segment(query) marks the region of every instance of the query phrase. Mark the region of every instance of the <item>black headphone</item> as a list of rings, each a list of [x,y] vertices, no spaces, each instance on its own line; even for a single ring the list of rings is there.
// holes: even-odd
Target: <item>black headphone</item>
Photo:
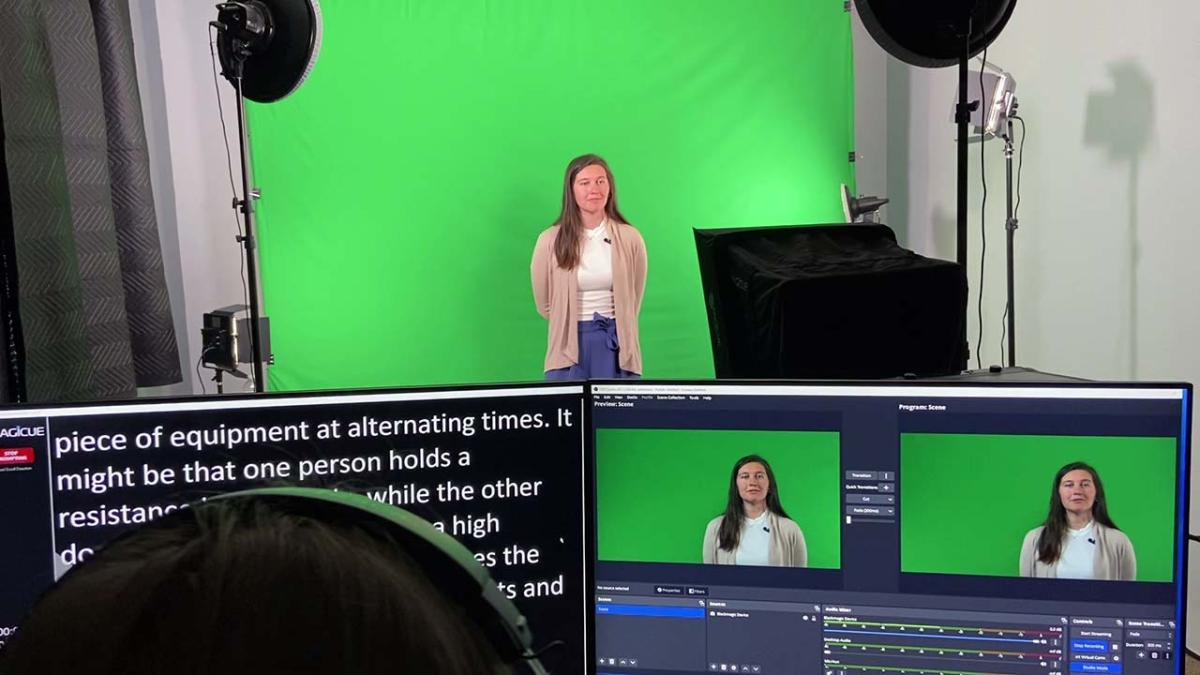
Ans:
[[[252,500],[263,503],[283,503],[288,512],[328,523],[348,523],[376,536],[383,535],[398,544],[443,596],[463,609],[482,629],[489,643],[506,662],[524,666],[534,675],[548,675],[532,648],[532,635],[525,617],[497,586],[488,572],[461,543],[412,513],[355,493],[325,489],[298,487],[273,487],[244,490],[205,498],[203,504],[229,500]],[[156,519],[148,527],[170,522],[174,518],[185,517],[191,507],[199,507],[202,503],[193,503],[190,507],[180,509]],[[118,540],[140,531],[135,529],[119,536]]]

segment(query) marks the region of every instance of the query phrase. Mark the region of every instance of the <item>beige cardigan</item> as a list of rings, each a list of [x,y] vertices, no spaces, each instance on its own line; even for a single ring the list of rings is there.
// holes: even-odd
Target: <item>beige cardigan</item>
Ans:
[[[544,367],[545,371],[572,366],[578,362],[578,283],[576,270],[565,270],[557,264],[553,246],[559,226],[552,226],[541,233],[535,245],[531,265],[533,295],[537,310],[548,322],[548,341]],[[609,223],[609,237],[612,242],[613,287],[615,315],[619,350],[618,365],[622,370],[642,374],[642,367],[637,320],[645,288],[647,265],[644,239],[634,227],[621,223]]]
[[[1132,544],[1127,535],[1119,530],[1109,528],[1097,522],[1094,525],[1094,536],[1097,547],[1092,577],[1097,580],[1136,580],[1136,560]],[[1019,576],[1026,577],[1055,578],[1057,562],[1048,564],[1038,560],[1037,544],[1044,527],[1040,525],[1025,535],[1020,555],[1019,568]]]
[[[807,553],[806,544],[802,531],[796,523],[788,518],[779,516],[772,512],[768,518],[770,533],[768,552],[768,564],[772,566],[795,567],[807,567]],[[730,551],[720,548],[718,534],[724,516],[718,516],[709,523],[705,531],[702,556],[704,564],[736,565],[736,550]]]

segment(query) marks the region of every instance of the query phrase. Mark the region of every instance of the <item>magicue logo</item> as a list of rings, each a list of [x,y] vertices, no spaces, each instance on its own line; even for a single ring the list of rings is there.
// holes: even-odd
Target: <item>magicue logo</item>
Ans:
[[[11,438],[21,438],[45,435],[45,426],[28,426],[18,425],[0,429],[0,439]]]

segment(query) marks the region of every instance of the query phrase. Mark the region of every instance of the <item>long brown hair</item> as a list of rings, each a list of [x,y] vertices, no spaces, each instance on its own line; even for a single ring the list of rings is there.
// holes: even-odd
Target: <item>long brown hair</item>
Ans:
[[[1072,462],[1059,469],[1054,478],[1049,505],[1049,510],[1044,524],[1044,528],[1038,542],[1038,560],[1046,564],[1055,564],[1062,554],[1062,544],[1068,527],[1067,514],[1058,491],[1062,478],[1068,473],[1075,470],[1084,470],[1091,474],[1096,493],[1092,509],[1093,520],[1111,529],[1119,529],[1108,514],[1105,492],[1099,475],[1093,467],[1083,462]]]
[[[737,485],[737,474],[746,463],[757,462],[763,466],[769,482],[768,491],[765,500],[768,511],[784,518],[788,517],[780,502],[776,480],[770,465],[765,459],[758,455],[749,455],[737,460],[732,471],[726,509],[718,533],[719,548],[728,551],[735,551],[740,541],[740,536],[745,517],[743,504]]]
[[[561,212],[554,224],[559,226],[554,245],[555,256],[560,267],[569,270],[574,269],[580,262],[580,243],[584,229],[578,206],[574,196],[573,184],[578,173],[588,166],[598,165],[604,168],[609,186],[609,193],[605,208],[605,213],[610,221],[623,223],[627,222],[618,209],[616,185],[611,171],[606,161],[596,154],[585,154],[571,160],[566,169],[564,180]]]

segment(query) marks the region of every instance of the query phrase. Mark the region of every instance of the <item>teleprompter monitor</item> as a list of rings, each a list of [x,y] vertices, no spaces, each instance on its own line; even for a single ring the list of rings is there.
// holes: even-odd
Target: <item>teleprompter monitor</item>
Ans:
[[[585,556],[583,536],[584,385],[566,384],[193,399],[0,410],[0,643],[9,638],[40,594],[71,567],[81,563],[117,534],[207,496],[265,485],[319,486],[357,492],[413,512],[459,540],[471,551],[529,620],[536,649],[560,640],[563,644],[544,655],[544,663],[562,672],[582,672],[585,652]]]

